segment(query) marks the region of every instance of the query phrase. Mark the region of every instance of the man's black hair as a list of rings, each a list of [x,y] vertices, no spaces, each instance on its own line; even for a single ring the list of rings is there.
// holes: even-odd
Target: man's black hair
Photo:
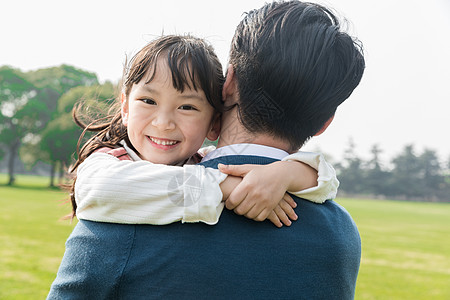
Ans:
[[[232,43],[230,55],[230,62],[233,66],[238,85],[239,98],[238,109],[240,121],[250,133],[268,133],[289,142],[293,151],[300,148],[306,141],[320,130],[327,120],[333,116],[338,106],[349,97],[361,80],[365,66],[364,59],[359,41],[341,31],[339,20],[329,9],[317,4],[294,1],[269,3],[257,10],[250,11],[237,27]]]

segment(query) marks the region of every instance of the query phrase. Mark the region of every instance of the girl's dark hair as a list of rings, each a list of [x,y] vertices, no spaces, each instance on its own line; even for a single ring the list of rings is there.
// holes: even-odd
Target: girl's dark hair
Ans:
[[[224,77],[221,64],[211,45],[202,39],[187,35],[167,35],[155,39],[142,48],[130,61],[125,63],[121,91],[127,99],[134,84],[138,84],[142,79],[149,83],[154,79],[158,61],[165,60],[171,70],[173,87],[182,93],[185,88],[197,90],[203,90],[209,103],[219,112],[223,111],[222,90],[224,82]],[[72,207],[72,219],[75,215],[77,206],[75,201],[74,190],[76,179],[76,171],[79,165],[90,155],[95,151],[103,147],[114,148],[120,147],[119,141],[125,140],[130,147],[132,146],[128,139],[127,128],[122,124],[120,93],[106,116],[89,123],[84,121],[83,105],[76,105],[72,112],[75,123],[83,129],[77,148],[77,159],[68,172],[73,174],[73,181],[69,188]],[[79,149],[81,141],[87,131],[96,133]]]

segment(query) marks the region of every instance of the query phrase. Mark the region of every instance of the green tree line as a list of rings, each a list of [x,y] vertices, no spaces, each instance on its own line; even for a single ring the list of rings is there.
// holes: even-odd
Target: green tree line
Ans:
[[[340,183],[339,189],[341,193],[352,195],[362,195],[379,196],[396,199],[415,200],[422,200],[444,202],[450,202],[450,157],[447,163],[441,162],[435,150],[429,149],[424,149],[421,153],[417,153],[413,145],[407,145],[387,163],[383,163],[380,158],[382,150],[378,144],[373,145],[370,152],[372,157],[365,160],[361,158],[356,154],[354,141],[350,140],[342,161],[335,164],[336,169]]]
[[[66,168],[74,161],[74,154],[81,131],[72,120],[72,107],[79,102],[87,102],[92,110],[105,114],[115,96],[116,86],[109,82],[99,84],[96,74],[67,65],[26,72],[9,66],[0,66],[0,161],[7,159],[8,185],[13,185],[15,180],[15,166],[19,160],[30,167],[41,161],[50,165],[50,186],[55,185],[55,175],[64,176]],[[386,165],[380,161],[381,147],[375,144],[371,150],[371,158],[367,160],[361,159],[355,152],[355,144],[350,141],[343,160],[334,164],[341,184],[340,191],[346,194],[359,195],[371,195],[410,199],[424,199],[436,201],[450,201],[450,159],[447,165],[440,162],[435,150],[427,149],[417,155],[413,145],[408,145]]]

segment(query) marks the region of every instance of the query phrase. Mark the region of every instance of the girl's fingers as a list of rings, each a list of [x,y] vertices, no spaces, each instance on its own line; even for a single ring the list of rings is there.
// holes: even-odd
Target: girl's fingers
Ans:
[[[261,222],[267,219],[272,211],[267,209],[260,210],[262,209],[255,206],[252,210],[252,216],[254,217],[250,218],[256,221]]]
[[[288,216],[280,206],[277,206],[274,210],[275,213],[279,219],[284,225],[289,226],[292,224]]]
[[[247,193],[244,187],[240,184],[238,184],[234,190],[231,193],[225,203],[226,208],[230,210],[233,210],[241,204],[247,196]]]
[[[251,209],[253,208],[254,204],[252,203],[251,202],[249,207],[249,203],[244,202],[235,208],[234,211],[235,213],[240,215],[244,215],[244,216],[248,214]]]
[[[276,227],[281,228],[283,225],[278,217],[273,210],[269,215],[267,219],[271,221]]]
[[[239,165],[230,165],[218,164],[218,169],[223,173],[234,176],[242,177],[244,176],[253,169],[257,167],[257,165],[251,165],[247,164]]]
[[[284,194],[283,198],[292,208],[296,208],[297,206],[297,204],[293,198],[287,193],[285,193],[285,196]]]
[[[261,221],[256,218],[259,216],[260,212],[257,208],[256,210],[256,205],[252,207],[253,208],[249,210],[245,215],[245,217],[250,218],[248,219],[252,219],[256,221]]]
[[[297,220],[298,218],[297,214],[295,213],[294,209],[289,201],[286,200],[286,196],[280,201],[279,205],[286,215],[292,220]],[[292,199],[289,195],[288,197],[292,200]],[[287,195],[286,193],[285,195]]]

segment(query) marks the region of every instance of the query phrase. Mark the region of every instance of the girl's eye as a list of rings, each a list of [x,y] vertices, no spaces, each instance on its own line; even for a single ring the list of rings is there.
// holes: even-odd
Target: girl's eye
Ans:
[[[156,102],[154,100],[150,99],[141,99],[141,101],[147,104],[154,105],[156,105]]]
[[[183,105],[179,107],[179,109],[186,110],[197,110],[196,108],[190,105]]]

